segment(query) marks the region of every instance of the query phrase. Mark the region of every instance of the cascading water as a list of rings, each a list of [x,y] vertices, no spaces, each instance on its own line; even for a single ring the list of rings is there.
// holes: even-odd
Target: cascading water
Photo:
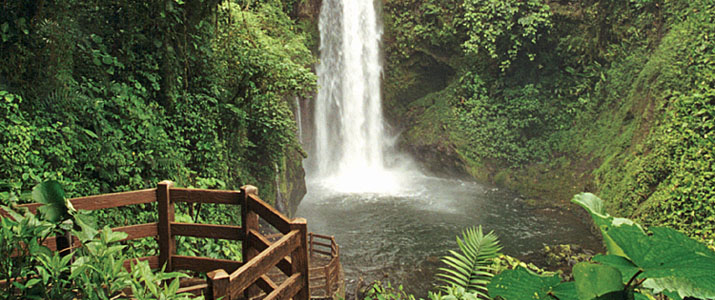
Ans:
[[[318,79],[318,94],[315,106],[315,146],[313,155],[314,163],[313,177],[324,181],[325,185],[342,192],[361,192],[365,191],[378,192],[395,189],[399,184],[397,175],[385,167],[385,151],[386,141],[381,104],[380,85],[381,68],[379,47],[382,32],[373,0],[323,0],[319,23],[321,40],[320,53],[320,63],[317,67]]]
[[[300,100],[298,96],[294,97],[295,113],[295,118],[297,130],[296,128],[298,141],[303,144],[303,133],[302,114],[300,102]]]

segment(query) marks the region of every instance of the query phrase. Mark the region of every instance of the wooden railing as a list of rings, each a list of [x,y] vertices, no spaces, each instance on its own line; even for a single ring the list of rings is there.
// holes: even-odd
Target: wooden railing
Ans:
[[[314,298],[331,298],[339,286],[340,276],[340,267],[339,248],[333,236],[328,236],[317,234],[311,232],[308,234],[309,256],[312,260],[320,261],[321,263],[310,263],[315,267],[311,267],[309,271],[311,275],[310,279],[311,283],[310,288]],[[318,294],[317,290],[324,290],[324,294]],[[323,261],[327,261],[327,263],[322,263]],[[318,283],[322,281],[322,285]],[[321,265],[316,267],[315,265]]]
[[[306,300],[310,298],[308,271],[307,227],[306,220],[301,218],[290,220],[259,198],[255,187],[245,186],[238,191],[228,191],[175,188],[171,182],[165,181],[158,184],[158,188],[69,199],[75,209],[94,210],[157,202],[158,222],[113,228],[112,230],[128,233],[126,240],[131,240],[158,236],[159,255],[136,258],[125,262],[125,267],[129,267],[132,260],[147,260],[152,268],[164,266],[167,271],[188,270],[207,273],[206,283],[183,288],[180,291],[206,295],[210,298],[228,300],[249,297],[251,293],[258,293],[260,289],[268,295],[263,299],[295,299]],[[183,223],[175,221],[175,204],[180,202],[192,203],[241,205],[241,226],[229,225]],[[180,255],[176,253],[176,236],[188,236],[192,237],[241,241],[244,261],[239,261]],[[259,218],[274,227],[283,236],[277,241],[271,244],[259,231]],[[267,276],[267,271],[276,267],[289,278],[278,285]],[[52,250],[57,250],[56,237],[46,239],[45,244]],[[22,206],[35,213],[40,204],[27,204]],[[70,242],[70,247],[79,243],[78,239],[73,237]]]

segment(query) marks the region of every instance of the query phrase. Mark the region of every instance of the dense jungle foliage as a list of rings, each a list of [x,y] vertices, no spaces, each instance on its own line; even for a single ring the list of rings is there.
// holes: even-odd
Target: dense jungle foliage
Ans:
[[[605,205],[613,213],[633,218],[645,225],[667,225],[712,245],[715,236],[715,171],[712,154],[715,147],[715,2],[707,0],[683,1],[642,0],[617,1],[603,0],[526,1],[514,0],[386,0],[385,4],[386,94],[389,116],[409,115],[409,120],[397,125],[405,128],[403,144],[418,153],[436,151],[453,153],[473,176],[509,186],[545,205],[566,204],[571,195],[584,190],[594,192],[609,200]]]
[[[295,125],[287,98],[309,94],[315,87],[315,77],[309,68],[314,59],[308,47],[314,42],[290,16],[295,3],[275,0],[254,1],[182,0],[136,1],[2,1],[0,8],[0,196],[2,202],[44,180],[58,180],[71,196],[88,195],[151,187],[168,178],[181,186],[236,189],[246,183],[258,185],[266,199],[274,199],[276,174],[286,171],[285,155],[304,156],[294,135]]]

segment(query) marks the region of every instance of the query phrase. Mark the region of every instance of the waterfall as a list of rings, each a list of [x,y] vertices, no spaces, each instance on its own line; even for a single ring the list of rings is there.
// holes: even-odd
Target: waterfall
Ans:
[[[303,143],[303,135],[302,114],[302,110],[300,104],[300,100],[298,96],[294,96],[295,114],[296,128],[298,140],[301,143]]]
[[[382,31],[373,0],[323,0],[319,19],[320,39],[320,62],[316,68],[318,76],[318,93],[314,111],[315,133],[315,146],[313,156],[314,178],[330,179],[332,185],[344,191],[374,190],[380,185],[386,188],[394,184],[394,178],[385,167],[385,152],[386,140],[381,103],[381,85],[380,42]]]

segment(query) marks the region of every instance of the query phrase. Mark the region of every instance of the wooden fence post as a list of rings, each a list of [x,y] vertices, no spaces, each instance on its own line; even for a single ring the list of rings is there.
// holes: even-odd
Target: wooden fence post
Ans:
[[[250,230],[255,230],[257,233],[259,229],[259,218],[258,214],[249,208],[249,195],[253,195],[258,196],[258,188],[251,185],[245,185],[240,188],[244,197],[241,209],[242,215],[242,225],[245,235],[242,245],[242,259],[243,263],[247,263],[259,253],[249,242],[249,238]],[[261,292],[256,288],[248,287],[244,293],[247,299],[257,295]]]
[[[309,285],[309,269],[307,235],[307,221],[303,218],[296,218],[291,222],[290,227],[291,230],[299,230],[300,243],[299,247],[294,250],[291,255],[292,268],[293,274],[300,272],[302,276],[301,289],[296,295],[294,299],[299,300],[309,300],[311,295]]]
[[[246,263],[247,262],[258,254],[256,249],[255,249],[248,243],[249,239],[248,238],[250,230],[258,231],[259,224],[258,220],[259,218],[258,214],[250,210],[248,202],[249,202],[249,194],[258,196],[258,189],[254,186],[249,185],[245,185],[241,188],[244,197],[241,209],[242,213],[242,226],[245,232],[246,239],[244,239],[243,244],[242,250],[243,258],[243,262]]]
[[[326,296],[330,298],[332,298],[332,281],[331,274],[332,264],[328,264],[328,265],[324,270],[325,275],[326,279],[325,278],[326,288]]]
[[[231,296],[230,289],[230,280],[229,275],[226,271],[222,269],[218,269],[207,273],[209,291],[210,295],[207,295],[213,300],[230,300]]]
[[[173,185],[173,182],[169,181],[161,181],[157,187],[157,197],[158,205],[157,205],[159,220],[158,224],[159,244],[159,264],[166,266],[165,270],[168,272],[173,271],[172,261],[172,257],[175,253],[175,238],[172,236],[170,224],[175,218],[174,205],[170,198],[170,189]]]

